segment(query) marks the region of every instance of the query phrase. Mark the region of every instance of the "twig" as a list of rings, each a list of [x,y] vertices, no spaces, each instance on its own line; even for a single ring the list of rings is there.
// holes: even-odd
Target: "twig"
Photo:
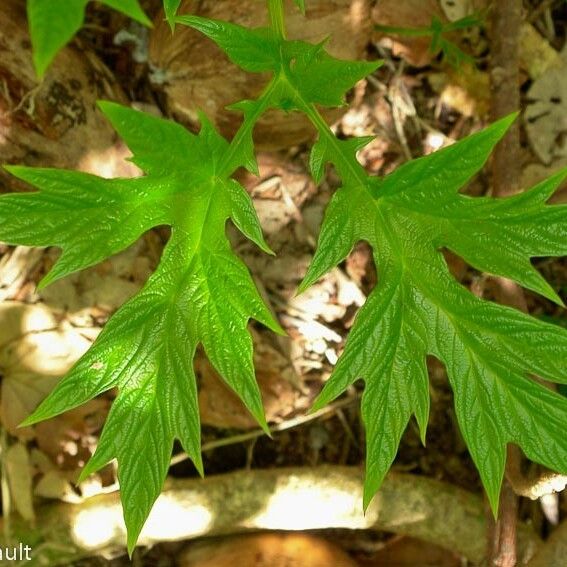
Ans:
[[[320,418],[334,413],[357,402],[361,397],[357,395],[336,402],[311,414],[299,416],[285,421],[270,428],[272,434],[277,433],[291,429]],[[203,444],[201,450],[204,452],[227,446],[253,440],[266,434],[262,429],[257,429],[252,431],[209,442]],[[171,458],[170,466],[176,465],[188,459],[187,453],[180,453]]]
[[[522,0],[501,0],[492,4],[491,25],[491,116],[494,121],[520,109],[519,76],[519,40],[522,21]],[[501,567],[514,567],[517,563],[516,543],[517,505],[517,498],[507,478],[504,478],[500,499],[500,515],[495,523],[489,514],[489,538],[488,559],[489,565]],[[493,196],[499,198],[509,196],[518,191],[521,177],[520,143],[519,126],[517,120],[503,139],[496,147],[492,161]],[[526,309],[525,299],[521,288],[511,281],[499,278],[497,282],[502,301],[507,304]],[[509,446],[508,455],[519,451],[517,447]]]
[[[414,116],[416,111],[410,96],[406,90],[401,77],[404,69],[404,65],[402,61],[396,71],[395,75],[392,79],[388,91],[388,99],[390,103],[395,130],[406,161],[410,161],[413,157],[408,143],[404,128],[405,121],[408,116]]]
[[[354,404],[360,400],[360,393],[341,400],[340,400],[321,409],[311,414],[296,417],[275,425],[269,429],[272,434],[285,431],[337,412],[344,408]],[[234,444],[243,443],[250,441],[254,441],[265,434],[264,430],[260,429],[256,429],[252,431],[209,442],[202,445],[201,450],[203,453]],[[118,492],[120,488],[118,481],[110,485],[103,487],[97,490],[97,495],[109,495]],[[170,467],[177,465],[189,459],[189,457],[184,451],[170,458]],[[77,504],[89,500],[92,496],[85,498],[78,497],[75,502]],[[358,442],[354,442],[358,447]]]
[[[493,3],[491,33],[491,67],[490,71],[491,87],[491,120],[496,120],[520,109],[519,75],[519,40],[522,21],[521,13],[522,7],[522,0],[502,0]],[[511,195],[518,191],[521,177],[519,122],[515,121],[503,139],[497,146],[493,155],[493,194],[497,197],[503,197]]]
[[[519,84],[518,40],[521,23],[521,0],[504,0],[495,3],[492,21],[492,67],[491,71],[492,93],[492,118],[497,119],[518,109],[520,105]],[[564,489],[567,484],[567,476],[545,470],[535,477],[525,477],[521,470],[521,453],[517,447],[511,445],[508,450],[505,485],[510,485],[516,494],[533,499]],[[520,163],[519,125],[511,129],[503,142],[496,149],[493,160],[493,196],[498,197],[506,197],[518,191],[521,177]],[[516,283],[504,278],[496,278],[497,290],[497,300],[525,312],[529,311],[523,291]],[[502,515],[507,514],[506,506],[512,506],[511,499],[504,495]],[[549,8],[550,2],[544,2],[541,7],[542,11]]]

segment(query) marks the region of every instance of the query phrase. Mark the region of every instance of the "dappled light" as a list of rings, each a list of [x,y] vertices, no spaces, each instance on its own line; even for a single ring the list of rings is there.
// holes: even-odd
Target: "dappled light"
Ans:
[[[16,551],[31,551],[30,567],[93,565],[203,567],[382,567],[389,565],[544,567],[562,564],[567,546],[567,376],[567,152],[566,147],[567,3],[559,0],[485,0],[81,0],[70,6],[50,0],[1,0],[0,17],[0,566]]]

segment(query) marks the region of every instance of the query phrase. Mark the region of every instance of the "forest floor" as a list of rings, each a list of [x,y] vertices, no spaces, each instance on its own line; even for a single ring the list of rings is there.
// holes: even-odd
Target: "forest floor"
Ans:
[[[359,411],[362,382],[324,411],[311,415],[306,412],[330,374],[344,346],[355,315],[378,278],[369,247],[361,242],[344,263],[299,297],[294,294],[312,256],[324,209],[339,181],[331,170],[318,188],[308,173],[308,145],[301,144],[283,151],[259,154],[260,178],[242,174],[241,180],[252,195],[268,242],[278,256],[267,257],[229,227],[235,249],[250,269],[261,292],[267,298],[289,336],[278,338],[258,325],[251,324],[256,349],[255,365],[274,439],[261,435],[235,396],[222,383],[201,352],[196,359],[203,437],[205,470],[208,476],[243,469],[314,466],[324,464],[362,466],[365,457],[364,434]],[[30,428],[16,429],[18,424],[92,343],[111,314],[140,288],[156,266],[169,232],[156,228],[124,252],[92,268],[58,282],[38,293],[35,286],[58,257],[55,249],[37,250],[0,246],[0,366],[4,512],[8,495],[13,512],[32,519],[37,508],[53,501],[73,502],[116,488],[116,470],[112,464],[76,488],[74,483],[93,450],[116,392],[110,392],[69,413]],[[429,51],[431,41],[375,32],[367,46],[368,57],[384,59],[385,64],[352,92],[349,109],[334,126],[339,137],[375,135],[376,139],[360,153],[360,160],[371,173],[384,176],[406,161],[429,153],[482,128],[488,121],[489,94],[487,64],[491,49],[482,25],[451,36],[451,40],[475,60],[455,68],[440,54]],[[416,425],[412,422],[403,438],[393,470],[426,476],[481,494],[481,484],[458,428],[451,391],[442,365],[433,359],[428,361],[432,405],[426,447],[421,444]],[[97,8],[90,10],[90,23],[76,41],[104,61],[132,103],[161,115],[169,115],[163,96],[148,81],[147,61],[133,57],[142,40],[128,21]],[[404,565],[454,567],[470,564],[461,556],[404,536],[340,530],[316,532],[313,537],[327,539],[347,553],[353,565],[368,567]],[[523,111],[533,102],[530,93],[534,85],[546,79],[541,52],[561,57],[567,77],[567,3],[525,1],[524,20],[533,43],[523,51],[522,86]],[[567,163],[567,139],[526,121],[522,137],[522,186],[526,189]],[[567,498],[562,493],[539,501],[521,500],[519,516],[544,539],[567,514]],[[434,2],[411,2],[401,22],[394,2],[383,0],[372,12],[375,23],[405,27],[428,25],[432,3],[441,18],[455,17]],[[188,544],[176,542],[137,551],[133,562],[138,565],[210,565],[203,559],[191,560]],[[455,276],[478,295],[493,299],[493,280],[447,252],[447,260]],[[567,259],[539,259],[535,265],[567,303]],[[526,293],[530,314],[567,328],[566,311],[534,294]],[[169,474],[178,479],[198,476],[179,447]],[[127,556],[86,558],[75,565],[129,565]],[[465,191],[474,196],[490,192],[490,173],[485,171]],[[567,116],[567,84],[551,83],[548,98],[559,98]],[[565,189],[557,194],[556,201],[567,202]],[[112,159],[124,166],[120,148]],[[156,2],[146,2],[151,14]]]

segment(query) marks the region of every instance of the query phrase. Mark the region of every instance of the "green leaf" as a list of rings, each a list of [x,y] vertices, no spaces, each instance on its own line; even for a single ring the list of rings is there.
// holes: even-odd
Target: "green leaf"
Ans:
[[[175,18],[178,10],[182,0],[163,0],[163,2],[166,18],[173,32],[175,24]]]
[[[239,25],[195,16],[181,16],[175,19],[178,23],[189,26],[203,33],[217,44],[235,64],[250,72],[272,72],[272,90],[269,105],[287,110],[304,110],[305,105],[317,104],[332,107],[343,105],[346,93],[360,80],[380,67],[380,62],[345,61],[334,58],[325,51],[324,43],[315,45],[302,41],[292,41],[279,38],[268,28],[249,29]]]
[[[212,40],[227,54],[231,61],[246,70],[252,72],[264,72],[272,70],[278,64],[279,58],[277,43],[269,28],[259,28],[249,29],[237,24],[215,20],[193,15],[183,15],[174,19],[178,23],[196,29]]]
[[[38,192],[0,196],[0,240],[13,244],[60,247],[64,252],[42,285],[96,263],[126,248],[146,231],[157,225],[170,225],[172,232],[159,266],[140,293],[121,308],[106,325],[98,340],[26,421],[27,425],[58,415],[116,386],[118,392],[94,455],[83,472],[83,478],[117,457],[122,497],[130,552],[166,477],[174,439],[178,438],[201,474],[200,428],[193,360],[197,346],[201,344],[209,360],[263,428],[267,429],[260,393],[254,375],[251,338],[246,327],[251,317],[277,332],[282,331],[262,301],[244,264],[231,250],[224,228],[228,219],[263,249],[269,251],[248,193],[230,175],[227,160],[239,165],[238,152],[223,139],[202,115],[199,135],[193,135],[177,124],[110,103],[101,103],[101,108],[133,152],[132,160],[148,174],[142,178],[108,180],[77,172],[19,167],[8,168],[11,173],[38,188]]]
[[[31,40],[33,48],[33,60],[37,75],[41,78],[61,48],[69,42],[83,24],[86,6],[90,0],[27,0],[27,9]],[[140,7],[138,0],[99,0],[104,4],[121,12],[142,24],[150,26],[151,22]]]
[[[364,502],[367,507],[394,459],[402,435],[411,416],[415,415],[424,440],[429,403],[425,358],[431,354],[445,364],[454,394],[457,419],[495,512],[504,469],[507,443],[517,443],[529,458],[557,471],[567,472],[566,399],[529,379],[531,373],[555,382],[567,383],[567,332],[561,328],[476,297],[452,278],[440,250],[447,247],[478,269],[509,278],[561,304],[559,297],[529,262],[535,256],[559,256],[567,254],[567,205],[549,206],[545,203],[567,175],[567,169],[523,194],[506,199],[472,198],[458,192],[483,165],[513,119],[513,115],[454,145],[423,158],[409,162],[382,180],[366,176],[355,164],[356,141],[338,141],[323,127],[311,161],[315,177],[320,177],[322,162],[332,161],[344,181],[326,211],[316,254],[300,289],[305,289],[346,257],[356,242],[364,239],[372,246],[380,281],[357,316],[344,351],[313,409],[328,404],[358,379],[366,381],[361,411],[367,431],[367,460]]]

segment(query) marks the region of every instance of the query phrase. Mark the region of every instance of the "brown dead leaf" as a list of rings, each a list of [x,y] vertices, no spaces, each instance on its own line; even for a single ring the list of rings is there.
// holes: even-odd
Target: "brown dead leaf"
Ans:
[[[53,388],[60,379],[90,346],[91,342],[81,333],[65,322],[59,323],[51,311],[44,306],[21,304],[14,301],[0,305],[0,315],[4,323],[0,332],[0,370],[2,374],[0,416],[2,423],[11,434],[23,440],[33,438],[32,428],[18,429],[19,423],[32,412],[39,403]]]
[[[360,561],[360,567],[415,567],[419,565],[421,567],[459,567],[463,564],[461,558],[452,553],[434,545],[412,538],[403,536],[394,538],[385,544],[384,548],[377,552],[373,557]]]
[[[521,186],[525,189],[532,187],[563,169],[567,168],[567,157],[553,162],[548,166],[540,164],[531,164],[525,167],[522,176]],[[564,181],[554,194],[550,200],[550,203],[557,204],[563,204],[567,203],[567,181]]]
[[[151,262],[146,255],[147,249],[145,240],[141,239],[122,252],[91,268],[69,276],[55,282],[40,293],[40,298],[49,306],[70,314],[70,320],[77,324],[87,319],[95,308],[108,314],[116,310],[135,294],[139,291],[152,270]]]
[[[33,66],[32,49],[27,24],[25,4],[19,0],[1,0],[0,5],[0,41],[2,55],[0,59],[0,163],[16,163],[31,166],[77,168],[86,153],[104,151],[113,146],[116,140],[116,132],[97,107],[96,100],[101,99],[126,102],[127,98],[114,76],[84,43],[80,50],[70,46],[63,48],[48,69],[43,80],[39,82]],[[12,188],[20,186],[5,171],[0,169],[0,184]]]
[[[567,157],[567,47],[562,54],[564,63],[562,67],[558,68],[553,67],[548,70],[537,80],[533,84],[528,92],[528,105],[524,115],[526,131],[532,148],[542,162],[549,165],[553,160]]]
[[[15,508],[22,518],[30,522],[34,520],[35,516],[33,505],[32,484],[31,466],[28,452],[26,446],[22,443],[16,443],[7,449],[3,459],[10,491],[11,500]]]
[[[73,494],[73,490],[71,485],[67,479],[57,470],[53,470],[46,473],[37,484],[34,490],[35,495],[40,497],[49,499],[66,500],[70,494]]]
[[[0,301],[4,301],[8,299],[14,299],[22,287],[29,279],[31,273],[39,262],[43,254],[43,250],[38,248],[32,248],[21,246],[17,246],[4,253],[0,259]]]
[[[439,102],[446,107],[456,110],[465,117],[487,116],[490,106],[490,95],[489,74],[470,65],[463,65],[458,69],[449,69],[442,73],[430,73],[427,78],[431,86],[440,96]]]
[[[287,155],[276,153],[271,154],[259,153],[258,160],[260,178],[244,171],[240,180],[254,199],[254,205],[264,232],[269,235],[276,233],[292,221],[301,219],[300,208],[306,200],[314,195],[316,188],[311,178],[303,168],[299,168],[296,163],[291,162]]]
[[[150,76],[155,88],[160,90],[167,108],[167,114],[174,116],[183,123],[196,124],[198,110],[204,110],[223,135],[232,137],[241,123],[241,116],[237,113],[227,110],[227,106],[237,100],[255,98],[267,83],[265,75],[247,73],[232,64],[218,48],[204,36],[187,27],[179,26],[173,36],[164,16],[160,14],[151,33],[149,49],[152,72]],[[309,0],[305,17],[296,8],[291,0],[286,0],[286,25],[290,38],[306,40],[315,43],[324,42],[332,55],[342,59],[360,59],[364,53],[371,34],[369,0]],[[289,147],[305,142],[313,137],[314,131],[308,120],[300,113],[284,113],[280,111],[270,111],[255,124],[254,135],[255,146],[270,150]],[[258,5],[258,0],[183,0],[179,13],[190,13],[209,18],[228,21],[249,27],[264,27],[268,20],[267,10]],[[332,122],[341,115],[339,109],[325,109],[324,116]]]
[[[0,417],[3,425],[10,434],[22,440],[31,440],[35,435],[31,427],[18,429],[19,424],[28,416],[56,385],[59,379],[55,377],[40,377],[32,373],[21,373],[19,374],[11,374],[9,378],[5,376],[2,381],[2,400]]]
[[[36,307],[24,303],[13,301],[6,301],[0,304],[0,319],[2,323],[0,326],[0,349],[4,349],[11,342],[20,338],[27,333],[33,333],[57,328],[57,321],[53,313],[48,309],[40,306]]]
[[[544,74],[548,69],[561,67],[563,62],[560,55],[549,43],[531,24],[524,22],[520,30],[520,62],[521,68],[525,70],[531,79],[536,80]]]
[[[80,469],[91,456],[94,449],[94,434],[101,430],[109,410],[110,402],[103,398],[92,400],[81,406],[54,418],[40,423],[35,426],[35,432],[38,446],[40,450],[51,458],[54,463],[62,470],[74,471]]]

